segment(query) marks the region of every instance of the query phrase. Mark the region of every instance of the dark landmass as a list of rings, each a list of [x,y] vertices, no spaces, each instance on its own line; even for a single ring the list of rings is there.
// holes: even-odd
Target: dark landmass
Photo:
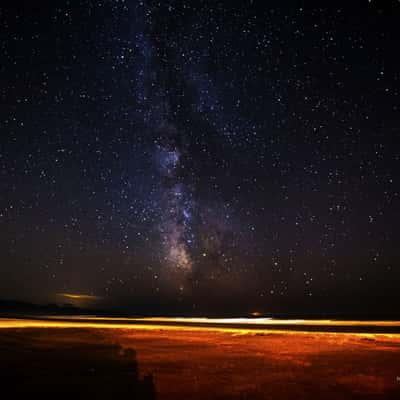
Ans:
[[[83,308],[77,307],[71,304],[66,304],[62,305],[56,304],[37,304],[13,300],[0,300],[0,317],[16,317],[54,315],[54,316],[59,315],[105,315],[111,314],[103,310]],[[119,315],[125,315],[124,313]]]
[[[138,312],[123,308],[119,309],[115,308],[110,309],[92,308],[83,308],[75,306],[71,304],[37,304],[15,300],[0,300],[0,317],[4,317],[49,316],[86,316],[93,315],[105,317],[119,317],[123,318],[134,317],[185,317],[190,318],[194,317],[225,318],[231,318],[244,317],[248,318],[265,317],[277,319],[304,319],[308,320],[319,319],[346,320],[358,320],[362,321],[367,320],[400,320],[400,313],[388,312],[383,311],[370,313],[368,309],[363,313],[308,312],[309,313],[292,312],[270,313],[266,314],[260,313],[255,314],[251,311],[244,313],[237,314],[228,312],[224,313],[218,312],[214,312],[198,315],[186,312],[177,312],[161,313],[156,311],[152,312]]]

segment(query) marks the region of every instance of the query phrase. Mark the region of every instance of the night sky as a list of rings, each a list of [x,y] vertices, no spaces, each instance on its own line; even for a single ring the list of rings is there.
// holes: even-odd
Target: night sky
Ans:
[[[0,298],[43,303],[74,303],[73,294],[84,294],[78,305],[125,310],[134,313],[210,315],[241,315],[248,312],[333,315],[386,315],[399,313],[400,163],[400,2],[367,1],[325,2],[286,1],[106,1],[76,1],[2,2],[0,7],[1,45],[0,82]]]

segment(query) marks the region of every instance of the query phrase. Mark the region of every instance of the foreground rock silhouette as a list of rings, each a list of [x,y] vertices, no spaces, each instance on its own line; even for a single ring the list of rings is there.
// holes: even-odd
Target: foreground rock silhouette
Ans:
[[[102,342],[97,343],[58,341],[55,347],[53,343],[44,344],[41,340],[35,340],[35,336],[29,341],[18,340],[19,336],[11,338],[1,333],[0,348],[1,359],[0,364],[0,381],[2,393],[7,393],[10,399],[39,399],[43,400],[52,399],[121,399],[156,400],[153,376],[149,374],[140,379],[136,353],[132,348],[124,349],[119,345]]]

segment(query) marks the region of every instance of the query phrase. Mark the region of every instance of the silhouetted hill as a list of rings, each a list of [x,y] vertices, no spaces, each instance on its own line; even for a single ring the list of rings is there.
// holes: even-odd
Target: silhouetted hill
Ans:
[[[81,315],[98,314],[99,312],[98,310],[94,311],[94,310],[79,308],[69,304],[63,305],[52,304],[40,305],[26,302],[11,300],[0,300],[0,316],[6,317],[4,316],[33,315]]]
[[[324,312],[302,312],[294,310],[283,312],[262,313],[242,312],[237,313],[231,312],[218,312],[210,310],[194,314],[191,312],[163,312],[154,308],[148,309],[147,312],[140,313],[134,312],[128,308],[124,308],[118,309],[114,308],[100,309],[80,308],[70,304],[37,304],[13,300],[0,300],[0,317],[17,317],[53,315],[65,316],[82,315],[93,315],[107,317],[144,317],[148,316],[155,317],[188,317],[231,318],[244,317],[249,318],[266,317],[278,319],[326,319],[349,320],[400,320],[400,312],[389,312],[382,310],[378,312],[373,312],[367,306],[364,312],[353,313],[349,312],[334,312],[327,310]]]

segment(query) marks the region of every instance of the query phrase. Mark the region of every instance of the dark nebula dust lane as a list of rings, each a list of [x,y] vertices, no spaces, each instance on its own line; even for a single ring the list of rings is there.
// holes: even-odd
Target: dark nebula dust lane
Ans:
[[[70,2],[45,1],[38,5],[6,1],[0,7],[1,40],[0,91],[0,299],[16,300],[157,315],[237,315],[286,313],[304,315],[392,318],[399,315],[399,256],[397,240],[400,234],[399,130],[400,58],[398,54],[400,6],[398,2],[359,1],[326,5],[299,2],[225,1],[78,1]]]

